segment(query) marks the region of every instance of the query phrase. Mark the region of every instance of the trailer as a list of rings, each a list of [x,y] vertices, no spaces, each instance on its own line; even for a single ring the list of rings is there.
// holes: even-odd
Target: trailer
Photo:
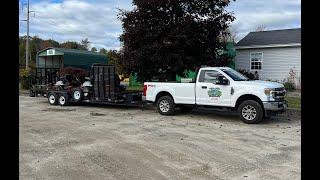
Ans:
[[[91,68],[90,75],[87,80],[78,86],[71,85],[63,81],[58,81],[53,89],[48,90],[47,96],[49,104],[54,105],[58,105],[65,106],[71,103],[82,103],[103,104],[116,105],[139,106],[143,106],[142,95],[143,97],[143,92],[140,91],[126,90],[126,87],[122,86],[120,82],[119,76],[115,74],[115,65],[93,64]]]

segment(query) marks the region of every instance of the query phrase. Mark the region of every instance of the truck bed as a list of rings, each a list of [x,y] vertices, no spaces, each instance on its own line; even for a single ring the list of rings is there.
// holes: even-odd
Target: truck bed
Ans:
[[[144,84],[145,86],[146,84],[147,88],[146,100],[154,102],[156,99],[156,95],[160,92],[166,92],[171,93],[173,97],[176,104],[195,104],[195,83],[185,83],[165,82],[145,82]]]

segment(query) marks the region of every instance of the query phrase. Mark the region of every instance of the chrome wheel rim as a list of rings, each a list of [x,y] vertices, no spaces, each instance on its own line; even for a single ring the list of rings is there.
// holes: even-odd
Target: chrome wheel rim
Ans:
[[[50,104],[54,104],[55,102],[55,96],[54,95],[50,95],[49,98],[49,100]]]
[[[65,97],[61,96],[59,99],[60,104],[63,105],[65,104]]]
[[[81,96],[79,91],[75,91],[74,94],[74,99],[79,100]]]
[[[254,107],[251,105],[245,105],[247,106],[243,107],[242,111],[242,115],[245,119],[250,121],[254,119],[255,119],[256,115],[257,117],[257,112],[255,108],[256,107]]]
[[[159,104],[159,107],[162,113],[163,111],[165,113],[169,111],[170,107],[169,102],[166,100],[161,100]]]

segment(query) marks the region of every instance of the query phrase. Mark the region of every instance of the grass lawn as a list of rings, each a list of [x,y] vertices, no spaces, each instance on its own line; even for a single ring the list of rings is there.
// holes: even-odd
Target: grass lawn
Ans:
[[[288,103],[288,107],[290,108],[301,109],[301,98],[299,97],[285,97],[285,99],[286,99]]]

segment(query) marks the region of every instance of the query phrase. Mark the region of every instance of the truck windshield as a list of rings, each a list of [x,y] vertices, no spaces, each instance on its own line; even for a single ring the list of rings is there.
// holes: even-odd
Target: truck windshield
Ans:
[[[235,81],[247,81],[250,79],[248,78],[242,74],[232,69],[223,69],[222,71],[225,73]]]

